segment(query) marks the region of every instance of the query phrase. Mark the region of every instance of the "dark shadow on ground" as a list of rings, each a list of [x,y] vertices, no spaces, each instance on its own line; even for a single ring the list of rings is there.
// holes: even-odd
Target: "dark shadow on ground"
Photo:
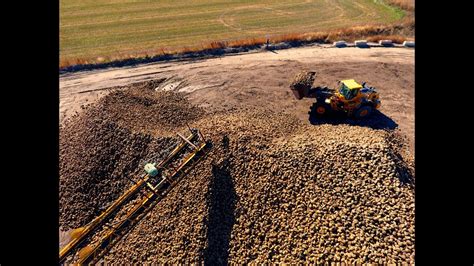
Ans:
[[[403,165],[402,163],[403,167],[398,167],[396,171],[397,171],[397,175],[400,182],[407,185],[414,186],[415,180],[412,172],[407,165]],[[401,162],[403,162],[403,161],[400,157]]]
[[[228,150],[229,138],[225,135],[220,146],[215,148],[223,149],[225,155],[223,161],[212,164],[212,178],[207,201],[208,203],[209,213],[207,219],[207,241],[208,245],[204,251],[204,265],[228,265],[229,247],[230,239],[232,228],[235,222],[235,217],[234,213],[236,201],[236,194],[233,181],[231,174],[230,154]]]
[[[402,184],[414,187],[415,183],[414,174],[414,170],[413,165],[411,165],[404,160],[400,153],[395,150],[391,155],[393,159],[397,162],[396,173],[399,180]]]
[[[340,124],[356,125],[360,126],[369,127],[375,129],[394,129],[398,127],[397,123],[389,117],[377,110],[368,117],[363,119],[359,119],[349,118],[344,114],[330,114],[324,117],[320,118],[309,116],[309,120],[312,125],[327,124],[337,125]]]

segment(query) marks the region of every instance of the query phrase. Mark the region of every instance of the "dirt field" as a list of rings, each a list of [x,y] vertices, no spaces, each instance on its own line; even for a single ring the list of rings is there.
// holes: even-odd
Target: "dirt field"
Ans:
[[[114,68],[63,74],[60,78],[60,121],[76,112],[81,110],[81,106],[92,102],[109,91],[105,88],[117,86],[124,86],[138,82],[154,79],[165,79],[160,85],[161,89],[186,92],[190,101],[204,107],[214,109],[232,109],[236,107],[261,108],[269,108],[292,114],[309,124],[307,111],[312,103],[311,99],[296,100],[289,90],[288,85],[294,74],[301,70],[312,70],[317,71],[316,85],[327,85],[333,87],[337,79],[353,78],[361,82],[365,81],[379,90],[382,103],[381,112],[383,116],[377,118],[378,128],[393,128],[398,126],[404,135],[408,137],[412,152],[414,141],[414,50],[406,48],[372,48],[368,49],[350,48],[339,49],[315,46],[270,52],[265,52],[228,56],[214,59],[146,64],[132,67]]]

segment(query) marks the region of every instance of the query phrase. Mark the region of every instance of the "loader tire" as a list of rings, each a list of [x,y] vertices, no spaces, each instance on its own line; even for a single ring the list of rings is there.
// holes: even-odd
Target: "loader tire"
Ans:
[[[316,102],[311,106],[310,115],[310,116],[315,117],[322,117],[326,115],[330,112],[331,108],[328,104],[324,103],[320,103]]]
[[[365,105],[363,106],[362,106],[358,109],[356,111],[354,115],[354,117],[357,119],[361,119],[370,116],[370,115],[372,112],[373,108],[369,105]]]

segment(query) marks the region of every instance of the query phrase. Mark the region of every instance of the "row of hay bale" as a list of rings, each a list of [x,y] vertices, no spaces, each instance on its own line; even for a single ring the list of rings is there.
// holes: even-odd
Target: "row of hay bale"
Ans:
[[[377,43],[372,43],[365,40],[356,40],[353,45],[348,44],[346,41],[337,41],[333,43],[333,46],[336,47],[341,48],[346,47],[353,46],[361,48],[376,47],[392,47],[396,46],[400,47],[400,45],[399,45],[394,44],[392,40],[381,40]],[[401,45],[403,47],[415,47],[415,42],[413,41],[404,41]]]

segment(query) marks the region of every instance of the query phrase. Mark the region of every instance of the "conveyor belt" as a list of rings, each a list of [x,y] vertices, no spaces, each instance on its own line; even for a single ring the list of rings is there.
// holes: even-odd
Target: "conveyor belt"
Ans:
[[[148,174],[144,176],[122,195],[100,215],[87,225],[75,230],[76,235],[64,248],[60,250],[59,259],[61,263],[79,247],[89,236],[103,225],[105,221],[120,209],[131,198],[144,188],[144,187],[152,191],[137,203],[133,207],[117,225],[109,229],[104,237],[96,245],[87,245],[79,251],[79,264],[88,263],[101,257],[110,246],[118,241],[123,235],[126,230],[138,222],[138,220],[173,188],[176,184],[192,167],[199,159],[201,154],[206,146],[206,143],[198,130],[191,130],[191,134],[186,138],[182,137],[184,141],[177,146],[161,163],[156,166],[162,174],[152,178]],[[180,164],[175,168],[172,163],[177,159]],[[187,155],[185,147],[191,147],[190,151]],[[197,146],[191,142],[197,139]],[[181,152],[184,152],[184,158],[181,158]],[[169,175],[165,172],[171,172]],[[168,168],[175,170],[171,171]]]

